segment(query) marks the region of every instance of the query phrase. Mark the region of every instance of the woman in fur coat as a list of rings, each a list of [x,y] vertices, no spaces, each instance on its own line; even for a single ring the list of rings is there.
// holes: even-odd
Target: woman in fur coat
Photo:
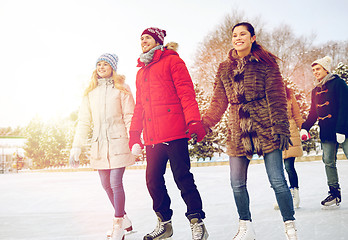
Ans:
[[[207,130],[217,124],[228,107],[228,126],[227,153],[230,157],[230,179],[239,216],[239,231],[233,239],[255,239],[255,233],[252,227],[249,197],[246,184],[247,180],[247,172],[250,160],[255,153],[264,157],[265,166],[268,177],[275,194],[285,225],[287,239],[297,239],[294,221],[294,212],[291,194],[284,176],[282,150],[288,149],[291,143],[290,136],[286,96],[283,80],[276,62],[277,57],[264,49],[257,43],[253,25],[243,22],[235,25],[232,29],[232,41],[233,47],[230,51],[227,59],[219,65],[215,80],[213,94],[210,105],[202,119],[203,123]]]
[[[82,148],[85,144],[90,127],[93,128],[93,135],[91,141],[90,163],[92,168],[97,169],[103,186],[115,210],[113,222],[113,229],[109,237],[110,240],[124,240],[124,229],[128,230],[132,230],[132,225],[125,212],[125,194],[122,180],[126,166],[134,164],[134,157],[131,153],[128,144],[129,140],[128,135],[135,104],[129,86],[124,83],[125,77],[116,73],[118,60],[117,55],[107,53],[100,56],[96,62],[96,70],[94,71],[89,85],[85,92],[79,112],[77,127],[70,155],[70,164],[76,168],[79,164],[79,158]]]

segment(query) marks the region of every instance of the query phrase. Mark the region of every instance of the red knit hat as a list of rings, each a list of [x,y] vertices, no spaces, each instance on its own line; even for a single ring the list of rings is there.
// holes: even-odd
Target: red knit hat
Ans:
[[[141,36],[145,34],[147,34],[151,36],[161,45],[163,45],[164,38],[166,35],[166,31],[158,28],[150,27],[152,28],[149,28],[145,29],[141,35]]]

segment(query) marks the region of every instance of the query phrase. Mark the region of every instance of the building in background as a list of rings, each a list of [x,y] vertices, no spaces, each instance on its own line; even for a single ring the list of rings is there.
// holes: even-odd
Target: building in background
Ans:
[[[27,168],[29,165],[28,161],[26,161],[23,148],[26,141],[26,139],[22,137],[4,136],[0,136],[0,173],[15,172],[24,168]]]

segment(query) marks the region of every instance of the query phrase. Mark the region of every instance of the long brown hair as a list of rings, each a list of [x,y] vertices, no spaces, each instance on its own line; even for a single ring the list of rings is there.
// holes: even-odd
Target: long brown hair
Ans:
[[[125,93],[130,94],[129,88],[128,90],[124,84],[125,82],[125,77],[126,76],[117,74],[115,70],[113,70],[112,75],[112,77],[114,81],[114,87]],[[94,89],[98,86],[98,78],[100,78],[98,74],[97,75],[97,70],[94,70],[92,74],[91,80],[88,87],[86,89],[84,93],[85,96]]]
[[[276,60],[280,60],[279,58],[270,52],[265,49],[259,44],[255,40],[252,44],[251,51],[252,55],[257,59],[262,62],[264,62],[274,67],[278,67]],[[240,22],[233,26],[232,31],[233,32],[235,28],[239,26],[243,26],[247,28],[247,29],[251,35],[252,38],[255,34],[255,31],[253,26],[250,23],[246,22]]]

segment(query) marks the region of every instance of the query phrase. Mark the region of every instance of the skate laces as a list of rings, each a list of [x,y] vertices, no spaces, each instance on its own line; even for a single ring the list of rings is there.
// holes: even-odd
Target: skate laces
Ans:
[[[156,228],[149,234],[152,237],[156,237],[162,234],[164,230],[164,226],[165,224],[170,222],[171,221],[162,222],[158,221]]]
[[[192,233],[193,240],[198,240],[202,239],[203,235],[204,232],[202,224],[203,225],[204,225],[203,221],[199,222],[198,223],[198,218],[197,221],[195,223],[191,223],[190,225]]]

